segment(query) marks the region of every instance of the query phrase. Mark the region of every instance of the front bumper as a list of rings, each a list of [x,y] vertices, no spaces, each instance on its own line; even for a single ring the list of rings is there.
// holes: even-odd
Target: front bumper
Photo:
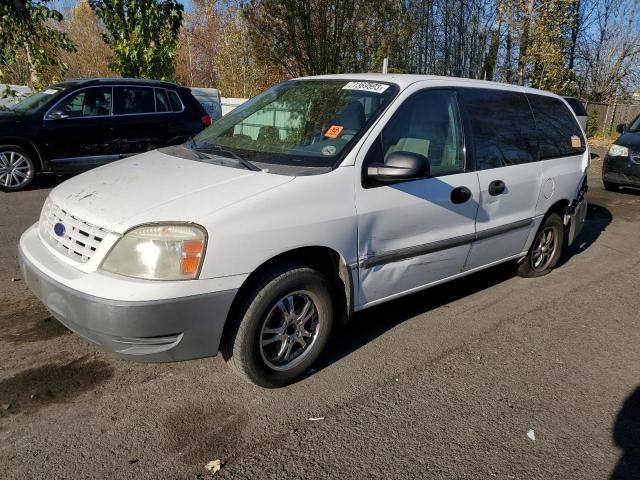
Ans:
[[[216,355],[226,319],[237,289],[232,289],[173,298],[148,300],[126,301],[106,298],[85,293],[70,287],[53,278],[36,265],[40,260],[48,266],[58,263],[61,273],[70,268],[59,260],[51,258],[52,254],[34,240],[32,228],[21,239],[19,249],[19,260],[24,280],[32,291],[43,303],[55,318],[68,328],[104,349],[131,360],[150,362],[178,361]],[[137,282],[122,278],[112,281],[129,282],[134,289]]]
[[[640,166],[638,152],[632,152],[631,157],[613,157],[606,155],[603,164],[602,179],[606,182],[618,185],[640,187]]]

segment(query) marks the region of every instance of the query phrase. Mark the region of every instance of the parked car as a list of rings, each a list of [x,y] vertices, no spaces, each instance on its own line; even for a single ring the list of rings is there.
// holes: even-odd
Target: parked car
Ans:
[[[602,178],[605,189],[612,191],[616,191],[621,187],[633,187],[640,188],[640,114],[627,125],[622,123],[617,126],[617,132],[621,134],[610,147],[603,162]]]
[[[28,186],[36,174],[76,173],[116,160],[164,146],[182,143],[212,123],[211,119],[189,90],[169,82],[131,79],[93,79],[69,81],[53,85],[23,100],[0,113],[0,189],[6,191],[20,190]]]
[[[358,311],[508,261],[518,262],[518,273],[526,278],[544,275],[556,265],[565,245],[573,242],[586,217],[586,175],[590,159],[588,148],[574,113],[559,96],[532,89],[480,81],[425,76],[368,74],[312,77],[282,82],[237,108],[184,145],[156,150],[73,177],[51,191],[38,222],[20,237],[19,256],[26,283],[63,325],[124,358],[147,361],[174,361],[215,355],[220,351],[232,367],[244,377],[267,388],[285,385],[306,372],[325,348],[334,324]]]
[[[567,102],[574,112],[581,126],[583,131],[586,132],[587,118],[587,114],[586,110],[584,106],[580,100],[574,97],[564,96],[565,101]]]

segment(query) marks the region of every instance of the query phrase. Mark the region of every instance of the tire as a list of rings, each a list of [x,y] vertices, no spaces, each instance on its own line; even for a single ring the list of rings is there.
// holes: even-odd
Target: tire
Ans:
[[[31,154],[21,147],[16,145],[0,145],[0,191],[9,192],[21,190],[27,187],[32,182],[36,172],[35,168],[35,164]]]
[[[548,274],[557,264],[562,254],[565,238],[565,232],[564,225],[560,216],[556,213],[552,213],[545,218],[537,232],[529,252],[519,266],[517,272],[519,276],[526,278],[533,278],[542,276]]]
[[[610,191],[619,191],[619,185],[612,183],[603,181],[603,183],[605,190]]]
[[[330,283],[321,273],[309,267],[298,265],[284,265],[262,274],[245,293],[232,314],[230,328],[226,333],[220,350],[230,368],[247,380],[263,387],[270,388],[282,387],[292,382],[307,371],[322,352],[329,338],[333,324],[333,297]],[[303,318],[308,301],[312,303]],[[300,324],[294,320],[309,317]],[[291,303],[293,303],[293,315],[291,315]]]

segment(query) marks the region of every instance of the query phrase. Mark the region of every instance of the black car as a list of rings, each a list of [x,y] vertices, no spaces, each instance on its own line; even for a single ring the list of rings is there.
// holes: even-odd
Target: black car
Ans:
[[[125,157],[160,147],[182,143],[212,123],[210,117],[188,89],[169,82],[119,78],[107,79],[73,80],[53,85],[29,97],[0,113],[0,190],[14,191],[27,187],[36,174],[76,173]]]
[[[610,147],[604,160],[602,175],[604,185],[606,189],[614,191],[619,189],[619,187],[635,187],[640,188],[640,115],[627,125],[621,124],[617,126],[617,131],[621,134]]]

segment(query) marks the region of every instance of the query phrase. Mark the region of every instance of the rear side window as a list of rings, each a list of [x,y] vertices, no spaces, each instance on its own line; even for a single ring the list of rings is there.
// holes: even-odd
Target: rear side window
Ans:
[[[155,93],[156,111],[159,112],[168,112],[172,110],[169,101],[166,91],[163,89],[155,89]]]
[[[131,114],[136,114],[155,113],[154,88],[130,87],[116,87],[116,115]]]
[[[580,127],[572,113],[560,99],[548,96],[527,94],[534,114],[538,132],[538,140],[541,159],[545,159],[580,154],[585,151],[585,144]]]
[[[461,96],[470,125],[474,146],[476,168],[480,170],[502,167],[537,161],[537,151],[535,139],[535,122],[526,98],[523,93],[489,89],[460,89]]]
[[[175,91],[171,90],[167,90],[171,107],[172,112],[178,112],[182,110],[183,106],[181,101],[178,95]]]

